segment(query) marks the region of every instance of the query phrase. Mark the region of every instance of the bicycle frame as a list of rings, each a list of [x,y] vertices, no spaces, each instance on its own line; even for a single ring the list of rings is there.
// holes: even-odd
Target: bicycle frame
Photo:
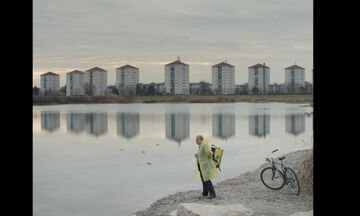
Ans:
[[[271,163],[271,167],[274,169],[275,169],[279,170],[283,175],[285,171],[285,167],[282,160],[279,160],[282,162],[280,163],[275,162],[273,157],[268,156],[266,159],[267,161]],[[278,151],[278,149],[274,149],[276,150],[272,151],[273,154],[275,152]],[[281,169],[280,169],[275,165],[281,165]]]
[[[271,162],[271,166],[273,171],[273,177],[272,177],[273,179],[275,174],[274,170],[278,170],[281,173],[283,178],[286,183],[288,183],[288,179],[285,175],[285,170],[286,166],[284,165],[282,159],[281,161],[280,159],[281,163],[278,163],[274,161],[274,158],[271,158],[271,161],[267,158],[268,161]],[[279,167],[275,165],[281,165],[281,169],[277,168]]]
[[[278,163],[274,161],[274,158],[271,158],[271,161],[267,158],[268,161],[271,162],[271,166],[273,169],[277,169],[278,170],[283,174],[285,173],[285,167],[282,160],[281,159],[281,163]],[[281,165],[281,169],[280,169],[275,165]]]

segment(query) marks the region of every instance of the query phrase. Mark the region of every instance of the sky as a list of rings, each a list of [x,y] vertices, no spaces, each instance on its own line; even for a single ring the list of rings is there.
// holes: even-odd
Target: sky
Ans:
[[[270,69],[270,83],[284,83],[285,77],[285,68],[295,64],[305,68],[305,80],[312,83],[313,55],[313,0],[168,0],[33,0],[33,86],[40,86],[40,75],[50,71],[60,74],[60,85],[64,86],[66,82],[66,73],[76,69],[84,71],[96,66],[107,70],[108,85],[113,85],[116,81],[115,69],[126,64],[140,68],[139,81],[144,83],[157,82],[164,82],[164,65],[173,61],[180,57],[181,61],[190,65],[190,82],[206,81],[211,82],[211,66],[224,61],[235,66],[235,84],[248,83],[248,67],[260,63],[265,63]]]

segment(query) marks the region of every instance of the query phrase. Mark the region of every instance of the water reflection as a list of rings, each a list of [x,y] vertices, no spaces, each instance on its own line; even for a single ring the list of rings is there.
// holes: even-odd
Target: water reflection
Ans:
[[[60,127],[60,112],[58,111],[41,111],[41,129],[44,130],[51,132],[58,130]]]
[[[195,160],[193,156],[197,150],[194,139],[197,134],[201,134],[213,144],[222,146],[225,151],[222,173],[215,183],[231,178],[255,169],[264,164],[264,157],[277,147],[280,155],[300,149],[313,148],[313,116],[306,117],[314,109],[310,107],[300,107],[296,104],[268,103],[186,104],[172,104],[106,104],[46,106],[33,106],[33,155],[34,159],[33,184],[33,215],[49,215],[53,216],[64,215],[78,216],[107,215],[128,215],[150,206],[152,202],[173,192],[199,189],[199,184],[193,180],[193,164]],[[305,127],[296,126],[304,123],[304,118],[297,114],[305,113]],[[287,131],[295,133],[304,131],[295,137]],[[58,129],[50,134],[45,130]],[[143,176],[147,176],[146,182]],[[222,139],[228,137],[226,141]]]
[[[265,138],[270,132],[270,115],[266,114],[261,114],[259,115],[250,115],[249,118],[249,133],[254,136],[260,137],[264,137]]]
[[[165,138],[176,142],[179,144],[190,136],[190,124],[194,124],[195,130],[200,126],[201,130],[212,130],[212,136],[226,140],[232,137],[236,136],[235,129],[236,116],[235,112],[231,112],[219,109],[213,111],[209,111],[205,113],[193,115],[190,123],[190,113],[185,111],[167,112],[160,114],[148,114],[142,116],[142,123],[144,128],[148,127],[152,127],[154,122],[165,117]],[[66,122],[64,125],[67,131],[76,134],[86,133],[97,137],[108,133],[108,112],[99,113],[93,112],[88,113],[70,112],[66,112]],[[124,137],[128,139],[132,139],[140,134],[140,113],[131,111],[117,111],[116,120],[112,114],[109,118],[116,124],[116,128],[109,126],[114,129],[119,137]],[[250,135],[258,137],[265,137],[270,134],[270,113],[262,111],[259,113],[255,113],[248,115],[249,122],[247,129],[243,126],[247,122],[242,123],[242,120],[236,123],[240,127],[239,131],[244,131],[248,130]],[[281,116],[283,123],[285,123],[285,132],[296,136],[305,132],[306,113],[294,112],[290,111]],[[37,120],[35,116],[33,121],[41,123],[41,130],[52,132],[60,129],[60,111],[42,111],[38,113],[41,119]],[[275,130],[284,128],[283,124],[281,126],[274,126]],[[276,115],[273,124],[276,124]]]
[[[117,113],[117,133],[119,136],[123,136],[129,139],[134,137],[139,134],[139,124],[140,120],[139,113],[130,113],[120,112],[122,113]]]
[[[299,134],[303,133],[305,130],[305,114],[286,114],[285,119],[285,124],[286,132],[292,134],[296,136]]]
[[[222,139],[227,139],[235,135],[235,114],[223,113],[216,113],[212,115],[212,135],[218,137]]]
[[[190,126],[189,113],[166,113],[165,122],[166,134],[166,138],[172,140],[176,141],[180,145],[181,141],[188,138],[190,133]]]
[[[67,131],[69,131],[75,133],[81,133],[84,131],[85,119],[85,114],[83,113],[67,113]]]
[[[108,122],[107,117],[107,113],[86,113],[85,116],[85,131],[90,134],[95,136],[99,136],[107,133],[107,124]]]

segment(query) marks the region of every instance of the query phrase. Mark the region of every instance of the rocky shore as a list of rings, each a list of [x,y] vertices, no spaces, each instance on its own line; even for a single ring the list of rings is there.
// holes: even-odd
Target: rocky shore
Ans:
[[[300,183],[301,191],[299,195],[293,195],[287,186],[278,191],[269,189],[264,186],[260,179],[260,171],[269,164],[265,163],[255,170],[240,175],[240,176],[220,182],[214,186],[217,194],[216,198],[212,200],[207,200],[199,199],[201,192],[199,182],[199,190],[193,190],[172,194],[154,202],[150,207],[136,213],[137,216],[173,215],[187,215],[191,216],[200,215],[236,215],[259,216],[280,216],[313,215],[313,149],[294,151],[287,154],[284,163],[292,168],[297,172]]]

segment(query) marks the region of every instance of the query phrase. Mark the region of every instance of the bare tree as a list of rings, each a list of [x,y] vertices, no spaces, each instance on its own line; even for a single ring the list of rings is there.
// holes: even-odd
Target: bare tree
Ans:
[[[259,88],[255,87],[252,88],[252,92],[254,95],[258,95],[260,91]]]
[[[125,89],[125,95],[131,96],[135,95],[135,92],[133,87],[131,86],[126,86]]]
[[[33,94],[34,96],[38,96],[40,93],[40,88],[39,88],[36,86],[34,86],[33,89]]]

